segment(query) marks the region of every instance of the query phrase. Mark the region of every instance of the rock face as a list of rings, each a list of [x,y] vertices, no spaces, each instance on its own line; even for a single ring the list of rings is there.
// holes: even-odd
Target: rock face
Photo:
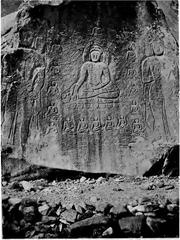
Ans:
[[[25,159],[29,162],[50,167],[91,172],[109,172],[136,175],[141,175],[152,165],[151,161],[159,150],[178,141],[178,47],[175,39],[168,28],[163,14],[156,6],[151,3],[131,1],[120,2],[71,2],[67,4],[57,1],[52,4],[43,4],[37,0],[35,5],[32,0],[30,4],[24,3],[18,13],[13,27],[2,36],[2,142],[4,148],[10,147],[12,151],[9,157],[16,159]]]
[[[168,151],[164,154],[162,156],[158,161],[156,161],[148,171],[144,173],[144,177],[145,176],[149,177],[147,176],[159,175],[163,174],[168,176],[170,177],[179,176],[179,145],[176,145],[168,149]]]
[[[2,17],[17,10],[17,9],[22,2],[24,0],[13,0],[15,1],[7,0],[1,0],[1,15]]]

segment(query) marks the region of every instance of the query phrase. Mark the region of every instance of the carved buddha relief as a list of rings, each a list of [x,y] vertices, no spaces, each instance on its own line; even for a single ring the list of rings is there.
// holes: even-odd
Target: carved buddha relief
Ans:
[[[163,92],[163,85],[162,68],[162,64],[165,58],[164,51],[164,44],[162,40],[155,40],[152,44],[152,45],[154,56],[147,57],[142,63],[141,68],[142,66],[142,79],[144,86],[145,109],[145,119],[147,126],[153,130],[155,132],[159,132],[160,135],[165,135],[166,137],[170,136],[170,133],[167,119],[167,115],[165,105],[165,100],[166,96]]]
[[[90,53],[90,61],[85,62],[82,66],[81,69],[80,73],[80,77],[75,86],[74,90],[73,95],[78,96],[76,97],[80,99],[97,97],[100,98],[114,98],[118,97],[118,93],[116,89],[114,89],[111,85],[111,79],[109,69],[107,64],[103,62],[100,61],[102,53],[102,49],[99,45],[95,45],[91,48]]]
[[[108,63],[106,63],[105,58],[107,54],[109,58],[109,53],[103,51],[103,49],[101,46],[101,41],[102,35],[97,32],[102,30],[99,28],[93,28],[93,40],[87,44],[84,50],[82,58],[84,63],[82,65],[80,69],[79,77],[75,83],[68,89],[62,93],[62,102],[68,102],[79,99],[90,99],[94,98],[103,99],[117,99],[119,96],[119,90],[113,82]],[[85,57],[88,56],[88,59]]]

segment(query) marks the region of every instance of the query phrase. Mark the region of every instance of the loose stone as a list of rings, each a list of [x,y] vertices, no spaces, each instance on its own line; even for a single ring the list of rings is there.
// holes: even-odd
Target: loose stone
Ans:
[[[19,205],[20,204],[22,200],[18,198],[9,198],[8,202],[10,203],[8,204],[15,206],[15,205]]]
[[[75,222],[77,216],[77,212],[73,209],[68,209],[70,210],[65,210],[65,211],[61,213],[60,217],[68,222],[73,223]]]
[[[80,179],[80,183],[82,183],[86,181],[86,177],[82,176]]]
[[[102,234],[103,237],[111,236],[113,234],[113,230],[112,227],[109,227],[109,228],[105,230]]]
[[[177,213],[178,215],[179,207],[177,204],[169,204],[166,206],[168,211],[173,213]]]
[[[99,184],[103,182],[104,180],[104,178],[103,177],[99,177],[96,181],[97,184]]]
[[[47,204],[45,204],[43,205],[38,207],[38,211],[43,215],[46,215],[48,211],[50,208]]]
[[[25,181],[21,181],[20,184],[21,186],[22,184],[23,189],[26,191],[30,191],[35,188],[33,186],[30,182]]]
[[[119,226],[125,237],[130,237],[134,236],[135,237],[139,237],[143,236],[143,233],[145,221],[145,217],[142,215],[138,216],[133,216],[119,219],[118,224],[119,222]]]

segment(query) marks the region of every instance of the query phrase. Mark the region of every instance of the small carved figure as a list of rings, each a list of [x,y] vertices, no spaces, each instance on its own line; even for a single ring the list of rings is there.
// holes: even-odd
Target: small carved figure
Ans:
[[[105,129],[106,130],[112,130],[114,126],[114,124],[111,118],[111,116],[108,116],[105,122],[105,127],[104,125]]]
[[[75,124],[74,121],[69,118],[66,118],[68,119],[64,121],[63,127],[63,131],[68,132],[74,132],[75,128]]]
[[[125,128],[126,124],[126,121],[124,116],[120,116],[119,120],[118,118],[117,126],[118,130],[120,128]]]
[[[101,124],[98,118],[99,117],[95,117],[92,124],[92,130],[97,131],[99,131],[101,128]]]
[[[41,92],[41,90],[44,84],[45,70],[45,68],[43,67],[38,67],[34,70],[32,80],[32,90],[31,90],[33,93],[33,98],[36,98],[34,99],[38,98],[38,96]]]
[[[135,61],[136,59],[136,51],[135,53],[136,47],[134,42],[131,42],[127,52],[126,55],[126,59],[131,61]]]
[[[59,93],[59,89],[58,85],[56,81],[52,81],[52,83],[51,81],[48,87],[47,94],[47,95],[50,94],[54,95],[58,95]]]
[[[83,117],[82,117],[79,122],[77,128],[77,132],[84,133],[82,132],[87,132],[88,130],[88,125],[86,121],[85,121]]]
[[[162,75],[161,70],[162,66],[161,65],[161,61],[164,61],[165,56],[164,55],[164,48],[162,40],[157,40],[152,43],[154,54],[155,56],[148,57],[143,61],[141,66],[142,72],[142,80],[144,84],[144,89],[145,111],[145,120],[148,127],[154,131],[162,131],[158,134],[165,135],[167,139],[167,137],[170,136],[170,133],[168,124],[166,111],[165,106],[165,97],[163,93],[162,86]]]
[[[138,105],[136,101],[137,100],[132,100],[131,108],[131,112],[134,113],[138,111],[139,109]]]
[[[49,107],[48,105],[48,109],[46,113],[45,112],[45,116],[47,119],[48,117],[50,121],[56,121],[57,120],[59,116],[59,112],[57,107],[56,107],[55,103],[52,103]]]
[[[132,128],[133,126],[133,132],[136,134],[140,134],[138,133],[142,132],[143,128],[142,129],[142,124],[140,123],[138,118],[136,119],[134,119],[132,126],[133,124]]]

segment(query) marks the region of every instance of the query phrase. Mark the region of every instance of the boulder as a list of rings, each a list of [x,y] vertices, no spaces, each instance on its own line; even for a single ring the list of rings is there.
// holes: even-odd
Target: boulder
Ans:
[[[73,209],[70,209],[66,210],[60,214],[60,217],[68,222],[73,223],[75,222],[77,215],[77,211]]]
[[[96,181],[97,185],[98,184],[102,183],[105,179],[103,177],[99,177]]]
[[[9,200],[8,201],[10,205],[15,206],[19,206],[21,203],[22,199],[18,198],[9,198]]]
[[[128,211],[127,210],[124,205],[120,204],[119,204],[115,206],[114,206],[110,209],[110,213],[118,217],[119,218],[125,217],[129,215]]]
[[[145,222],[146,218],[142,215],[138,216],[135,216],[127,217],[119,219],[118,224],[119,222],[120,231],[122,232],[122,236],[125,237],[140,237],[144,236],[146,230],[145,226]]]
[[[7,195],[3,194],[1,195],[2,203],[6,203],[10,197]]]
[[[96,212],[105,213],[105,215],[108,213],[113,206],[107,202],[98,202],[95,207],[96,207]]]
[[[171,147],[166,151],[166,153],[161,156],[161,158],[156,161],[155,162],[148,171],[144,173],[144,176],[150,176],[159,175],[163,174],[169,176],[179,176],[179,145],[175,145]]]
[[[180,148],[179,150],[179,145],[174,145],[176,146],[171,147],[167,152],[164,157],[164,163],[162,168],[162,172],[164,175],[173,176],[179,176],[179,154]]]
[[[165,237],[166,232],[167,222],[165,219],[161,218],[147,217],[146,222],[149,227],[153,233],[153,236],[156,237]]]
[[[32,184],[29,182],[25,181],[21,181],[20,183],[22,186],[25,192],[26,191],[30,191],[34,189],[33,184]]]
[[[83,175],[80,179],[80,183],[82,183],[86,181],[86,177],[83,177]]]
[[[56,222],[57,220],[57,218],[52,216],[42,216],[41,221],[43,222],[41,223],[47,224],[51,224]]]
[[[110,227],[109,228],[105,230],[102,234],[102,237],[111,237],[113,234],[113,229],[114,228]]]
[[[165,190],[170,190],[174,189],[174,185],[166,185],[165,188]]]
[[[79,221],[92,217],[94,214],[94,212],[90,210],[86,210],[86,212],[81,215],[78,216],[78,221]]]
[[[10,183],[9,189],[10,188],[11,189],[15,189],[20,191],[23,190],[23,186],[18,182],[15,181],[15,182]]]
[[[41,215],[47,215],[48,210],[49,212],[50,206],[46,204],[43,205],[38,207],[38,210]]]
[[[2,185],[3,187],[7,186],[8,182],[6,181],[2,181]]]
[[[179,206],[176,204],[175,204],[171,203],[173,204],[168,204],[166,207],[169,212],[176,213],[178,216],[179,210]]]
[[[74,238],[81,237],[91,237],[93,233],[93,230],[102,227],[102,226],[107,228],[107,227],[111,222],[111,218],[107,217],[108,216],[104,216],[101,214],[99,215],[94,215],[94,216],[77,222],[71,225],[70,224],[69,230],[70,228],[70,236]]]

